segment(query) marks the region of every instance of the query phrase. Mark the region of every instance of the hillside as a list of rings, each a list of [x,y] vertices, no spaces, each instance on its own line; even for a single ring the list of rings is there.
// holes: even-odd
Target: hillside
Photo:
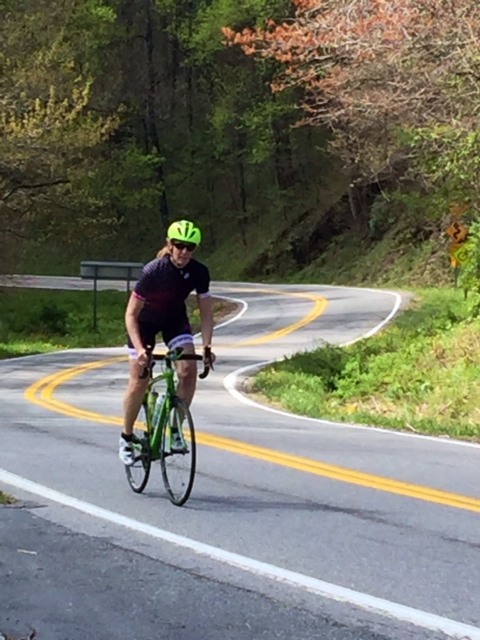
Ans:
[[[345,203],[340,196],[338,204],[323,211],[313,210],[290,220],[272,215],[270,221],[264,220],[247,227],[247,246],[242,241],[241,233],[217,225],[217,250],[208,250],[208,240],[198,253],[198,258],[208,263],[214,280],[225,280],[285,282],[397,287],[454,286],[456,274],[450,265],[448,250],[449,239],[445,232],[450,220],[448,216],[425,229],[418,230],[408,221],[392,221],[382,231],[373,233],[365,224],[363,228],[349,227]],[[51,242],[42,246],[40,255],[28,252],[23,260],[11,260],[3,266],[10,265],[9,272],[51,275],[79,275],[80,261],[85,259],[116,260],[118,256],[108,243],[103,247],[99,246],[96,251],[83,253],[81,247],[73,247],[65,254],[60,243]],[[145,262],[153,257],[154,252],[131,250],[122,259]],[[162,244],[159,233],[158,246]]]
[[[335,204],[323,211],[311,211],[296,219],[279,225],[253,227],[248,233],[252,240],[245,248],[236,235],[224,238],[219,249],[206,257],[216,279],[286,282],[399,287],[454,286],[456,274],[450,265],[448,250],[449,239],[445,231],[451,219],[447,214],[442,220],[423,226],[407,218],[396,220],[394,214],[378,229],[371,224],[372,208],[367,211],[367,221],[362,225],[352,223],[344,194]]]

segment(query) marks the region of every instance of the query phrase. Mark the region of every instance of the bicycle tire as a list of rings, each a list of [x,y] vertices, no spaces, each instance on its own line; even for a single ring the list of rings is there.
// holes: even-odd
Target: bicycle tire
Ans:
[[[184,401],[175,396],[162,434],[160,456],[160,463],[164,485],[170,500],[175,506],[182,506],[188,499],[193,488],[196,466],[196,443],[193,419],[190,411]],[[182,416],[183,420],[182,430],[186,446],[183,451],[171,451],[170,435],[171,427],[182,423]]]
[[[149,479],[152,461],[148,435],[148,431],[135,427],[132,440],[135,453],[135,459],[133,465],[125,466],[125,470],[128,482],[132,490],[136,493],[142,493],[147,485]],[[145,411],[142,413],[145,415]]]

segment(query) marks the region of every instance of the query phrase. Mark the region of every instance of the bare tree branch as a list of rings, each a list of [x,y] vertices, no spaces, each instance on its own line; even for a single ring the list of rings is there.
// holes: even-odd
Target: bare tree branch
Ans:
[[[44,182],[35,184],[21,184],[14,187],[4,196],[1,200],[5,202],[7,200],[14,194],[19,191],[29,190],[33,190],[45,188],[49,188],[55,186],[63,184],[69,184],[70,181],[65,179],[59,179],[57,180],[48,182]]]
[[[274,58],[284,65],[271,88],[276,92],[295,86],[304,90],[304,116],[300,124],[325,125],[336,132],[335,147],[347,162],[354,162],[359,170],[372,175],[386,169],[403,148],[398,132],[428,129],[432,131],[453,127],[466,136],[479,128],[478,113],[480,101],[480,3],[476,0],[397,0],[390,2],[374,0],[295,0],[296,14],[294,21],[278,24],[270,20],[263,30],[246,29],[237,34],[227,27],[223,30],[229,45],[240,45],[247,54]],[[404,142],[405,154],[410,152]],[[352,155],[352,147],[358,150]]]

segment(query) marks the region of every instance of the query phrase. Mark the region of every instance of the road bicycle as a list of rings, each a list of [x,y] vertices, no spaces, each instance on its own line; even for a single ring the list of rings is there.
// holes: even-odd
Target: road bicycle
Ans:
[[[184,354],[181,348],[174,349],[162,355],[152,353],[153,349],[147,346],[147,352],[150,362],[140,377],[144,378],[149,377],[149,382],[142,405],[143,425],[136,421],[132,441],[134,452],[134,464],[125,467],[128,483],[135,493],[143,492],[149,480],[152,463],[159,460],[164,485],[170,500],[174,505],[181,506],[187,501],[193,488],[196,466],[196,446],[194,424],[190,410],[183,400],[176,395],[176,386],[175,363],[179,360],[203,360],[208,363],[210,356],[210,351],[206,349],[205,358],[196,354]],[[160,361],[165,365],[160,375],[153,376],[153,366]],[[162,396],[155,390],[155,385],[162,380],[167,384]],[[203,380],[208,374],[212,365],[204,364],[203,372],[198,375]]]

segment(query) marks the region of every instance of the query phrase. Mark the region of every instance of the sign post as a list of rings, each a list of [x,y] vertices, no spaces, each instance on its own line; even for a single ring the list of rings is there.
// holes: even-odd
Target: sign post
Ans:
[[[457,288],[458,280],[458,271],[461,266],[465,266],[471,257],[471,251],[466,248],[466,241],[468,234],[468,227],[463,224],[459,219],[460,215],[466,210],[467,205],[451,205],[451,213],[454,219],[450,225],[446,230],[452,241],[448,248],[450,256],[450,265],[454,268],[455,288]]]
[[[98,288],[96,283],[100,280],[117,280],[126,281],[126,290],[128,294],[130,290],[130,282],[139,278],[143,267],[143,263],[133,262],[118,262],[96,261],[82,261],[81,264],[80,274],[82,279],[88,279],[93,280],[93,329],[97,331],[97,294]]]

